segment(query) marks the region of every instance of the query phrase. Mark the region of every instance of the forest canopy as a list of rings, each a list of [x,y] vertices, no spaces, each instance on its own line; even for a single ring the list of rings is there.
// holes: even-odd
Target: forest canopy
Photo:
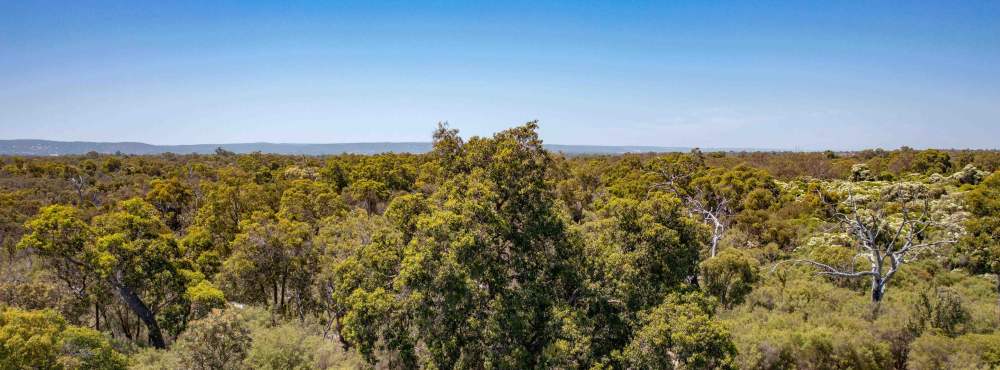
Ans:
[[[423,154],[299,156],[219,151],[213,155],[88,155],[49,157],[0,157],[0,238],[3,272],[0,282],[0,369],[296,369],[373,368],[808,369],[1000,368],[1000,151],[898,149],[851,152],[706,152],[568,156],[544,149],[534,121],[485,137],[465,137],[443,123],[433,133],[433,151]]]

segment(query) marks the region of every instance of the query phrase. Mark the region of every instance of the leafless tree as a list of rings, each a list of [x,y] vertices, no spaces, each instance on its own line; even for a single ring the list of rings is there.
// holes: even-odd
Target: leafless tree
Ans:
[[[880,198],[870,202],[867,207],[859,207],[858,200],[849,190],[849,196],[837,206],[826,202],[830,207],[839,228],[851,237],[857,252],[847,268],[834,267],[814,260],[802,259],[787,261],[808,264],[816,267],[820,275],[849,278],[869,278],[871,282],[871,301],[877,305],[883,299],[887,285],[899,270],[901,266],[923,254],[932,253],[937,246],[955,242],[951,239],[933,238],[930,234],[935,231],[942,230],[942,225],[932,220],[927,199],[918,188],[896,186],[883,193]],[[856,267],[858,260],[867,260],[868,270],[857,271]],[[890,214],[889,209],[896,211]]]
[[[80,205],[83,206],[86,202],[84,195],[86,189],[87,183],[81,174],[75,174],[69,177],[69,181],[76,191],[79,199]]]
[[[711,227],[712,233],[710,241],[710,257],[716,257],[718,245],[729,225],[729,220],[733,212],[729,205],[729,199],[719,194],[699,188],[689,189],[688,185],[694,172],[693,165],[683,166],[679,167],[668,167],[660,169],[656,174],[665,181],[654,184],[654,187],[670,191],[682,200],[692,214],[697,214],[707,224]]]
[[[92,192],[90,201],[85,196],[88,191],[88,187],[92,185],[91,177],[84,177],[84,175],[78,171],[68,177],[68,180],[76,192],[79,199],[79,203],[81,207],[85,206],[88,202],[95,206],[100,206],[100,200],[96,192]]]
[[[702,216],[704,221],[712,226],[712,234],[710,242],[710,257],[716,257],[718,244],[727,229],[729,216],[733,213],[728,206],[728,199],[720,196],[710,195],[706,195],[703,191],[697,190],[694,195],[689,195],[682,198],[692,211]],[[718,198],[710,201],[705,200],[712,197]]]

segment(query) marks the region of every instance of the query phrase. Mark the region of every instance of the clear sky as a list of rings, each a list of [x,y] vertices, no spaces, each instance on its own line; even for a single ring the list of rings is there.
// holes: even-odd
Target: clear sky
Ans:
[[[308,2],[120,1],[0,1],[0,139],[27,138],[100,141],[140,141],[158,144],[254,142],[305,142],[428,141],[437,121],[448,121],[466,135],[485,134],[534,119],[540,120],[542,137],[548,143],[818,149],[921,147],[1000,148],[1000,1],[855,1],[801,2],[483,1]]]

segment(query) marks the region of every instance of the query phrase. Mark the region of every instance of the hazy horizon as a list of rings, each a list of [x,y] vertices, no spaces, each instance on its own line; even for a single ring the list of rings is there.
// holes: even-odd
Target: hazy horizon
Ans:
[[[642,144],[588,143],[581,143],[553,142],[541,137],[545,145],[570,146],[638,147],[683,148],[717,149],[726,150],[794,151],[815,152],[828,150],[849,152],[873,149],[893,150],[907,147],[919,150],[928,149],[957,150],[1000,150],[1000,142],[989,140],[998,143],[991,146],[955,146],[913,145],[904,143],[894,146],[877,145],[873,146],[846,146],[836,147],[814,146],[735,146],[705,146],[679,143],[674,145]],[[167,147],[174,146],[234,145],[257,144],[292,145],[326,145],[349,144],[427,144],[432,142],[429,132],[425,140],[405,140],[393,141],[383,140],[361,141],[327,141],[305,142],[273,141],[260,140],[252,141],[240,141],[218,142],[203,141],[176,143],[159,143],[146,141],[113,139],[101,140],[60,139],[28,137],[0,137],[0,141],[21,141],[34,140],[65,143],[97,143],[108,144],[133,143]],[[492,133],[469,135],[468,136],[490,137]],[[506,127],[499,128],[494,133],[515,126],[520,124],[512,124]]]
[[[438,121],[447,121],[465,136],[485,135],[537,118],[542,139],[551,144],[815,150],[912,147],[996,149],[1000,130],[1000,13],[1000,4],[968,1],[809,4],[803,3],[670,3],[485,2],[377,3],[366,2],[270,4],[260,2],[140,4],[124,2],[53,2],[0,3],[0,139],[30,139],[183,145],[217,143],[328,143],[427,142]]]
[[[112,153],[118,151],[127,154],[147,154],[170,153],[178,154],[197,153],[205,154],[214,152],[217,147],[241,153],[259,152],[281,154],[325,155],[341,153],[344,148],[350,148],[344,153],[354,153],[369,154],[390,152],[403,153],[423,153],[431,150],[432,140],[416,141],[327,142],[248,142],[169,144],[154,144],[138,141],[93,141],[34,139],[25,138],[9,139],[0,138],[0,155],[49,155],[58,152],[62,154],[83,154],[87,152]],[[546,141],[542,138],[545,146],[554,151],[567,151],[572,154],[603,154],[637,152],[685,152],[696,149],[708,152],[819,152],[829,151],[842,152],[860,152],[866,150],[879,150],[894,151],[905,147],[917,150],[935,149],[942,150],[967,150],[998,151],[1000,148],[936,147],[903,145],[898,147],[816,148],[792,147],[712,147],[688,146],[588,144],[556,143]],[[49,143],[56,143],[57,147],[44,147],[41,152],[35,153],[23,144],[35,141]],[[147,149],[139,151],[130,151],[131,145],[144,145],[155,147],[154,152]]]

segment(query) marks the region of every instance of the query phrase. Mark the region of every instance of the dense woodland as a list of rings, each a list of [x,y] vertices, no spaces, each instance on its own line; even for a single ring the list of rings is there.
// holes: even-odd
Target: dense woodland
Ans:
[[[433,133],[433,151],[425,154],[306,156],[247,154],[129,156],[100,154],[52,157],[0,157],[0,241],[3,251],[0,285],[0,369],[172,369],[453,368],[515,369],[548,368],[639,369],[877,369],[1000,368],[1000,153],[994,151],[874,150],[846,153],[691,153],[566,156],[544,150],[533,122],[485,137],[464,138],[443,124]]]

